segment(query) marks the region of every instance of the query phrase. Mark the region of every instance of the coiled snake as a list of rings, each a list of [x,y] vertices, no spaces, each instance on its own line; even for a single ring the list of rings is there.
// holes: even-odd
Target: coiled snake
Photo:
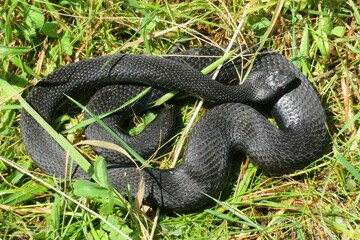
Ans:
[[[112,100],[138,92],[142,87],[132,88],[128,85],[141,85],[158,87],[148,96],[148,100],[167,90],[177,90],[219,104],[209,110],[195,125],[188,140],[182,162],[175,169],[163,170],[152,168],[145,168],[142,172],[146,187],[144,201],[152,205],[178,211],[186,211],[202,207],[212,202],[207,195],[217,197],[223,189],[230,169],[232,152],[240,150],[265,172],[272,175],[278,175],[295,171],[308,165],[324,150],[327,135],[324,111],[309,81],[296,67],[280,54],[263,49],[256,57],[250,73],[242,85],[226,85],[200,73],[200,69],[223,55],[223,50],[213,47],[203,47],[182,52],[181,56],[165,57],[164,58],[130,54],[103,56],[70,64],[55,71],[44,78],[29,93],[27,100],[32,106],[46,121],[51,122],[58,106],[66,99],[65,95],[74,96],[80,91],[84,92],[97,90],[107,86],[103,92],[95,95],[108,96],[116,84],[121,85],[120,90],[129,90],[131,94],[120,94],[116,92],[116,97],[110,97],[103,101],[101,96],[90,102],[96,113],[103,112],[97,107],[109,104],[113,108]],[[21,129],[24,143],[32,158],[41,169],[48,174],[63,177],[65,173],[65,152],[35,120],[24,110],[21,117]],[[133,196],[137,191],[140,175],[133,165],[126,163],[118,167],[109,167],[108,171],[115,187],[122,193],[126,194],[125,173]],[[154,121],[149,127],[148,136],[151,140],[135,140],[142,143],[134,148],[139,151],[151,144],[157,146],[161,137],[159,133],[162,127],[166,128],[172,125],[168,117],[168,110],[158,118],[164,123]],[[243,70],[242,65],[247,62],[244,57],[235,59],[224,66],[220,72],[219,81],[227,82],[238,77]],[[277,127],[270,123],[264,116],[244,102],[270,106],[269,111],[276,121]],[[77,178],[84,177],[84,172],[80,169],[74,168],[73,177]],[[95,127],[95,134],[88,133],[98,138],[103,132]],[[125,162],[119,159],[119,165]],[[214,59],[209,56],[219,56]],[[253,49],[246,52],[253,53]]]

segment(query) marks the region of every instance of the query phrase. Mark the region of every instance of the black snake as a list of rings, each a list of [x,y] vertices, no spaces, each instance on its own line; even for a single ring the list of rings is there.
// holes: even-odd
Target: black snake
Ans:
[[[296,67],[280,54],[263,49],[256,57],[250,73],[242,85],[226,85],[217,81],[228,82],[236,78],[243,72],[242,65],[247,62],[243,57],[236,58],[224,65],[216,82],[198,70],[222,56],[223,52],[220,48],[210,47],[203,47],[186,51],[180,55],[166,58],[127,54],[103,56],[70,64],[55,71],[44,78],[29,93],[27,100],[38,113],[47,121],[51,123],[57,108],[67,98],[64,94],[75,97],[78,92],[94,91],[106,87],[96,100],[89,103],[96,113],[101,113],[96,108],[104,106],[109,110],[118,104],[115,99],[122,97],[131,98],[132,94],[137,93],[147,86],[157,87],[147,97],[134,105],[151,100],[160,93],[170,90],[177,90],[219,104],[209,110],[197,123],[193,129],[188,140],[182,162],[175,169],[163,170],[152,168],[145,168],[142,172],[146,187],[144,201],[155,206],[178,211],[186,211],[202,207],[210,203],[210,199],[206,194],[215,197],[219,195],[227,181],[232,153],[239,150],[246,155],[265,172],[272,175],[278,175],[292,172],[308,165],[323,151],[327,136],[324,111],[316,94],[308,80]],[[35,120],[24,110],[21,116],[21,129],[24,143],[32,158],[41,169],[48,174],[63,177],[65,173],[65,152]],[[120,160],[116,162],[116,155],[109,158],[109,174],[115,187],[121,193],[126,194],[126,187],[124,177],[125,172],[133,197],[137,191],[140,175],[134,166]],[[143,134],[151,139],[142,140],[142,145],[133,147],[140,152],[143,147],[151,149],[159,144],[161,126],[167,128],[172,126],[168,111],[164,111],[158,121],[151,124],[155,129]],[[253,103],[270,107],[269,111],[276,121],[277,128],[256,110],[243,102]],[[130,94],[115,93],[116,97],[110,97],[110,92],[119,84],[118,90],[129,90]],[[73,177],[77,178],[84,177],[84,172],[80,169],[74,168]],[[102,130],[95,129],[94,137],[102,136]],[[101,100],[103,96],[108,96],[105,100]],[[253,49],[246,52],[253,53]],[[109,120],[109,124],[116,120]]]

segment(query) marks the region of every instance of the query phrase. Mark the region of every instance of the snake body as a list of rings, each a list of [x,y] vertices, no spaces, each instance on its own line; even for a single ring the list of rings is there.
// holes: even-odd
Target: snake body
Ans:
[[[38,113],[47,121],[51,123],[57,108],[66,98],[64,94],[74,96],[79,92],[94,91],[105,87],[105,94],[112,91],[113,85],[120,85],[123,90],[132,89],[127,85],[137,85],[133,91],[138,92],[146,86],[160,87],[153,91],[177,90],[219,104],[209,110],[196,124],[190,134],[182,161],[177,167],[167,170],[161,170],[154,168],[146,168],[140,172],[132,165],[125,165],[121,167],[109,167],[108,172],[115,188],[125,195],[128,182],[132,196],[136,195],[141,174],[145,182],[145,190],[144,201],[152,205],[176,211],[187,211],[203,207],[212,201],[207,195],[217,197],[225,186],[231,163],[231,156],[236,151],[240,151],[246,155],[265,172],[271,175],[279,175],[292,172],[306,166],[321,154],[326,144],[327,135],[324,112],[315,92],[308,80],[296,67],[280,54],[263,49],[256,57],[250,73],[242,85],[224,85],[221,81],[227,82],[238,75],[242,70],[243,60],[236,60],[226,65],[220,73],[219,82],[197,71],[214,59],[190,56],[193,54],[223,56],[223,50],[213,47],[190,50],[183,56],[165,58],[126,54],[121,55],[103,56],[70,64],[55,71],[44,78],[30,91],[27,100]],[[34,161],[44,172],[62,178],[65,173],[65,152],[35,120],[24,110],[21,117],[21,128],[24,143]],[[269,111],[277,123],[277,128],[256,110],[243,102],[266,104],[271,107]],[[86,174],[80,169],[76,169],[76,163],[72,174],[74,178],[82,178]],[[108,104],[109,100],[92,102],[93,108]],[[171,128],[172,122],[160,123],[155,124]],[[94,136],[99,136],[103,133],[95,131]],[[148,145],[145,140],[142,145]]]

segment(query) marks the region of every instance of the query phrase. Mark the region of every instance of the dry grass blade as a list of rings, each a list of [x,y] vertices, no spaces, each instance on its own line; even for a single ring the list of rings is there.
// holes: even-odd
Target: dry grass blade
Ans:
[[[134,163],[135,167],[137,165],[136,161],[132,158],[130,154],[122,147],[118,145],[111,142],[96,140],[83,140],[73,145],[75,146],[84,145],[88,145],[101,148],[111,150],[120,153],[125,156]]]

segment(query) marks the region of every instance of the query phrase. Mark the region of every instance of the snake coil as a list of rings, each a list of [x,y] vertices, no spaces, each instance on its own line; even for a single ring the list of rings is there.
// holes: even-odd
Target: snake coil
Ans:
[[[227,85],[223,84],[239,77],[245,62],[245,57],[234,59],[223,67],[216,81],[198,71],[223,55],[222,49],[211,47],[203,47],[182,52],[181,55],[163,58],[140,55],[121,55],[103,56],[70,64],[55,71],[44,78],[30,91],[27,100],[38,113],[49,123],[53,120],[57,107],[66,99],[65,95],[74,96],[78,93],[102,89],[89,104],[94,112],[99,113],[105,110],[96,110],[102,106],[108,110],[114,107],[117,97],[123,101],[140,91],[146,86],[154,86],[154,90],[146,97],[133,106],[142,105],[169,90],[177,90],[219,104],[207,112],[197,123],[190,134],[182,162],[175,169],[163,170],[152,168],[145,168],[141,173],[145,181],[145,192],[144,201],[152,205],[176,211],[187,211],[203,207],[211,202],[207,195],[217,197],[224,188],[230,167],[232,153],[239,150],[246,155],[265,172],[272,175],[279,175],[292,172],[308,165],[322,152],[326,144],[327,135],[324,112],[313,88],[305,76],[291,63],[281,55],[264,49],[256,57],[250,73],[242,85]],[[32,158],[41,169],[48,174],[63,177],[65,173],[65,152],[37,122],[24,110],[21,117],[21,129],[24,143]],[[126,194],[125,174],[133,196],[136,194],[141,175],[133,165],[125,164],[121,167],[110,167],[113,160],[109,160],[109,174],[114,186],[122,193]],[[161,137],[159,131],[163,128],[171,127],[172,123],[169,119],[169,111],[164,111],[150,126],[149,131],[145,130],[144,135],[158,145]],[[269,111],[277,123],[277,128],[255,109],[243,102],[270,106]],[[140,140],[134,137],[133,147],[144,154],[155,145],[149,140]],[[85,173],[74,165],[72,174],[75,179],[85,177]],[[88,134],[99,138],[104,132],[96,127],[88,126],[94,130]],[[128,91],[121,94],[117,91]],[[109,120],[108,124],[116,121]],[[110,94],[114,90],[115,96]],[[249,55],[254,52],[250,49]]]

